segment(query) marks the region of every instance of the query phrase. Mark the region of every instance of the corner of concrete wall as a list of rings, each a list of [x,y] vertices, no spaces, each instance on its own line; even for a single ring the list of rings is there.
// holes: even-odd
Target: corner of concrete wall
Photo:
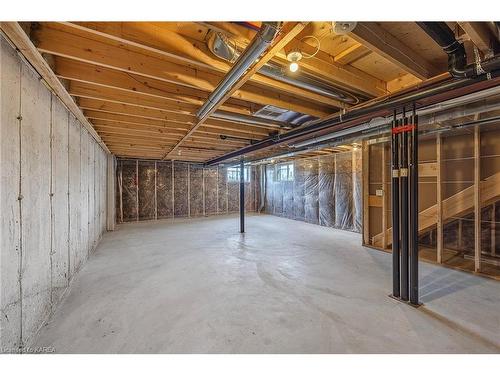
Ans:
[[[106,214],[107,154],[88,133],[88,132],[48,89],[33,70],[28,67],[4,38],[0,35],[0,82],[1,86],[0,151],[1,178],[0,201],[0,290],[0,349],[4,352],[18,352],[31,343],[42,325],[48,318],[69,285],[72,278],[95,248],[106,228]]]

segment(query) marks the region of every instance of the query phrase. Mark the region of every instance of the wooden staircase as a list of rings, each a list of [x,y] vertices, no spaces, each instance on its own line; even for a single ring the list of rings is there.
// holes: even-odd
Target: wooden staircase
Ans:
[[[464,216],[474,211],[474,186],[470,186],[442,201],[442,218],[443,222],[451,218]],[[480,194],[482,207],[492,204],[500,195],[500,172],[491,176],[480,182]],[[437,204],[419,212],[419,233],[423,233],[437,224]],[[382,247],[382,242],[384,233],[382,232],[372,237],[372,245]],[[392,242],[392,228],[386,230],[386,242],[389,246]]]

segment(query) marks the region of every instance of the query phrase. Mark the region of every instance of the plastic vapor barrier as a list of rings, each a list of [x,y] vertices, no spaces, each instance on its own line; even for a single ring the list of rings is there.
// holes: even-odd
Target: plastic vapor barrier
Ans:
[[[205,168],[201,164],[180,162],[118,159],[117,164],[117,197],[116,202],[117,222],[188,217],[198,217],[239,211],[239,181],[228,181],[226,168],[221,166]],[[250,168],[250,181],[245,182],[245,211],[255,211],[259,205],[259,178],[255,167]]]
[[[269,164],[265,166],[265,180],[259,188],[265,189],[264,199],[265,205],[263,210],[267,213],[320,225],[357,232],[361,231],[362,212],[361,175],[361,150],[353,150],[353,151],[306,159],[300,159],[287,163]],[[284,166],[291,164],[292,173],[284,171]]]

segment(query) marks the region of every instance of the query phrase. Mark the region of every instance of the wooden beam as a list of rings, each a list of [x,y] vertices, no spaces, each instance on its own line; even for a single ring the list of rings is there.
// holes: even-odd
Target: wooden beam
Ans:
[[[72,81],[69,86],[68,91],[73,96],[110,101],[116,103],[121,103],[155,109],[163,110],[176,113],[188,114],[192,114],[197,110],[198,106],[189,103],[179,102],[171,102],[157,97],[142,95],[137,93],[85,83],[74,81]]]
[[[485,54],[489,53],[491,49],[491,42],[494,37],[491,33],[485,22],[457,22],[460,26],[466,33],[470,38],[473,43]]]
[[[122,44],[139,48],[167,57],[171,61],[211,70],[212,71],[225,73],[230,70],[231,64],[216,58],[208,48],[206,43],[190,38],[175,31],[165,22],[82,22],[72,23],[64,22],[63,25],[81,31],[116,41]],[[319,104],[337,107],[345,107],[343,103],[336,100],[268,77],[257,73],[251,79],[252,84],[263,88],[291,94],[296,97],[301,97]]]
[[[209,93],[205,90],[181,86],[168,82],[108,68],[59,57],[56,61],[56,75],[64,79],[88,83],[135,92],[158,97],[173,101],[178,101],[195,104],[199,106],[208,98]],[[286,94],[280,94],[274,91],[249,91],[244,100],[238,91],[224,105],[222,109],[238,113],[243,108],[256,109],[263,105],[273,105],[278,107],[316,116],[322,115],[326,112],[318,110],[311,103]]]
[[[138,117],[120,114],[116,114],[89,110],[85,110],[84,113],[86,117],[92,119],[109,120],[132,124],[152,125],[164,128],[174,129],[189,130],[191,125],[188,123],[170,122],[158,119],[154,119]],[[261,128],[255,128],[237,124],[231,124],[222,122],[222,125],[218,122],[210,125],[207,123],[203,126],[208,129],[214,129],[214,131],[220,131],[222,134],[233,135],[237,136],[254,135],[260,138],[264,138],[270,135],[269,132]]]
[[[443,222],[451,218],[457,218],[475,212],[476,200],[475,194],[476,188],[474,184],[441,201],[442,203],[442,218]],[[500,172],[486,178],[480,182],[480,201],[481,206],[492,204],[500,195]],[[419,212],[419,234],[435,226],[437,222],[437,203]],[[382,233],[373,236],[374,244],[380,244],[382,240]],[[388,241],[392,242],[392,228],[387,230]],[[459,218],[459,223],[461,222]]]
[[[480,129],[478,125],[474,129],[474,229],[475,238],[474,245],[474,268],[475,272],[481,272],[481,207],[482,209],[481,200],[481,171],[480,164],[481,160],[480,149]]]
[[[416,77],[412,74],[408,73],[387,82],[387,89],[389,93],[393,93],[415,85],[423,81],[420,78]]]
[[[0,28],[41,76],[54,93],[86,129],[101,147],[108,153],[110,152],[106,145],[100,138],[66,90],[62,84],[57,78],[45,60],[38,51],[21,27],[18,22],[0,22]]]
[[[442,140],[441,135],[439,132],[436,139],[437,173],[436,177],[437,190],[436,188],[437,211],[437,263],[441,264],[443,260],[443,233],[442,202],[443,198],[442,191]]]
[[[355,61],[365,56],[370,53],[370,50],[361,44],[356,42],[356,44],[346,49],[338,54],[334,58],[334,62],[344,65],[350,64]]]
[[[307,23],[295,22],[290,23],[286,24],[272,43],[271,47],[262,55],[256,63],[241,76],[237,82],[233,85],[216,105],[202,118],[199,121],[179,142],[176,146],[166,153],[165,158],[170,157],[182,143],[186,139],[202,125],[207,118],[221,106],[227,100],[264,65],[273,58],[276,53],[289,43],[289,41],[301,32]]]
[[[375,97],[386,94],[386,86],[385,82],[352,66],[340,64],[334,61],[334,57],[325,52],[320,50],[313,58],[307,59],[302,59],[300,63],[301,70],[311,73],[320,78],[361,94]],[[293,38],[287,46],[288,51],[296,49],[311,55],[316,52],[316,47],[299,40]],[[237,33],[235,36],[239,37],[242,43],[249,43],[248,35],[254,35],[255,33],[251,32],[244,36],[240,35],[241,28],[235,28],[229,32]],[[283,49],[276,54],[277,59],[287,64],[286,54]],[[225,31],[229,31],[232,25],[227,23],[215,23]],[[211,27],[214,23],[210,23]]]
[[[363,226],[362,230],[363,236],[363,245],[370,245],[370,241],[369,220],[369,160],[369,145],[366,140],[362,140],[362,186],[363,208]]]
[[[437,176],[438,172],[438,167],[439,169],[438,163],[434,162],[425,162],[423,163],[419,163],[419,176],[422,177],[433,177]]]
[[[143,76],[152,79],[160,80],[174,84],[210,92],[214,90],[220,80],[221,75],[186,66],[173,63],[160,56],[147,55],[122,46],[110,44],[62,31],[44,25],[35,32],[34,38],[38,41],[37,48],[43,52],[111,69]],[[289,96],[289,101],[280,99],[279,103],[286,109],[321,117],[333,112],[334,108],[314,105],[305,98],[299,99]],[[235,98],[264,105],[268,104],[278,96],[270,92],[263,93],[261,88],[256,90],[251,87],[247,87],[232,93]]]
[[[125,115],[143,118],[163,120],[170,122],[179,122],[183,124],[194,124],[197,116],[193,115],[173,113],[160,110],[140,107],[121,103],[115,103],[86,98],[79,98],[78,103],[79,107],[83,110],[91,110],[96,112],[100,112],[121,115]],[[267,129],[267,131],[274,131],[277,129],[273,126],[268,126],[260,124],[256,125],[221,119],[210,119],[206,121],[206,125],[212,125],[215,127],[219,126],[223,128],[232,129],[251,129],[256,128]]]
[[[434,76],[439,73],[436,68],[411,48],[405,45],[399,40],[383,28],[376,22],[359,22],[356,27],[349,35],[357,41],[395,64],[406,71],[421,79],[426,79]]]
[[[196,120],[196,115],[172,112],[161,109],[143,107],[128,103],[122,103],[112,102],[104,100],[84,97],[78,97],[78,106],[83,110],[87,110],[98,111],[106,113],[119,114],[133,116],[142,118],[157,119],[172,122],[178,122],[186,124],[193,124]]]

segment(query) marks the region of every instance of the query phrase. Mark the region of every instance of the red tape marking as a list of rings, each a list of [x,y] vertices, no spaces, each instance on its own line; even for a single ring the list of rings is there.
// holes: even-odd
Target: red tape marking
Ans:
[[[393,128],[392,130],[392,134],[396,134],[404,132],[409,132],[415,129],[415,125],[413,124],[409,124],[407,125]]]

